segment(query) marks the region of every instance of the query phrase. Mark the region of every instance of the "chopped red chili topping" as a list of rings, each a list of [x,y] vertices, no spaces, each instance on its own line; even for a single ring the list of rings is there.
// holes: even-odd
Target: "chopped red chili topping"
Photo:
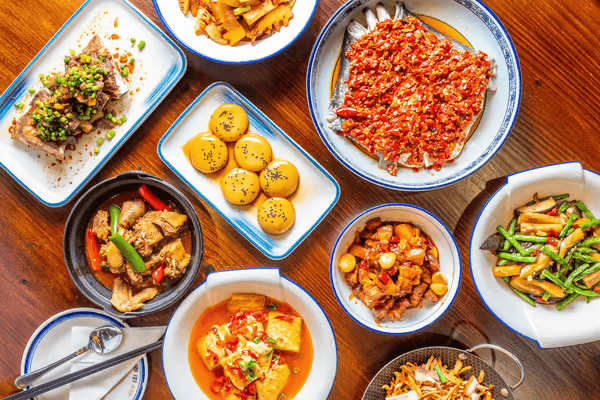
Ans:
[[[551,245],[555,245],[554,246],[558,245],[558,239],[557,239],[553,237],[548,237],[547,239],[547,243]]]
[[[372,155],[382,156],[387,160],[411,167],[423,167],[427,153],[429,167],[438,170],[450,159],[455,157],[454,151],[466,141],[466,128],[481,110],[486,88],[492,73],[491,64],[485,53],[464,51],[453,48],[451,41],[446,38],[438,38],[424,27],[416,18],[407,17],[405,22],[391,19],[379,22],[374,30],[366,34],[353,43],[346,56],[350,61],[348,87],[344,103],[336,112],[340,117],[347,119],[342,123],[343,134],[352,138]],[[393,164],[387,171],[394,176],[397,169]]]

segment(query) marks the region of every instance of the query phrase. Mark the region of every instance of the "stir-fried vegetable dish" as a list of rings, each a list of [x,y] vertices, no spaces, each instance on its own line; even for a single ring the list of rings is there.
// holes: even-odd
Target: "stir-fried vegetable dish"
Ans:
[[[206,310],[197,321],[190,336],[189,359],[193,375],[201,388],[212,400],[280,400],[291,399],[301,388],[308,376],[312,363],[312,344],[310,336],[301,317],[288,305],[261,295],[249,294],[233,294],[230,298]]]
[[[440,358],[430,357],[427,363],[419,366],[409,362],[402,366],[399,371],[394,372],[395,377],[390,384],[382,386],[387,392],[386,400],[409,400],[432,399],[457,400],[493,400],[492,393],[494,385],[486,386],[482,384],[486,373],[482,370],[477,378],[473,375],[467,381],[461,377],[462,373],[469,371],[472,367],[463,365],[464,355],[460,354],[452,370],[445,366]]]
[[[498,226],[497,233],[489,237],[480,248],[492,251],[498,258],[493,270],[494,276],[501,277],[518,296],[533,306],[537,303],[556,303],[557,310],[561,310],[579,297],[584,297],[588,302],[595,297],[600,297],[600,222],[581,200],[571,200],[568,194],[547,197],[541,199],[535,194],[532,201],[514,210],[514,217],[506,228]]]
[[[374,310],[376,323],[385,319],[398,320],[406,310],[420,307],[424,298],[433,302],[439,301],[447,292],[447,279],[440,271],[438,250],[431,238],[417,227],[409,223],[395,222],[382,222],[380,217],[367,221],[364,229],[356,233],[355,241],[340,258],[338,265],[355,297],[359,298],[368,308]]]
[[[153,299],[159,292],[173,285],[185,272],[190,261],[191,239],[187,223],[187,216],[179,212],[174,204],[167,204],[160,199],[145,185],[141,185],[137,191],[117,195],[101,205],[94,215],[88,226],[85,239],[87,258],[96,279],[113,291],[111,302],[115,308],[121,312],[129,312],[141,308],[146,301]]]
[[[204,34],[218,44],[232,46],[241,41],[248,40],[253,44],[258,39],[269,35],[274,31],[279,31],[282,25],[287,27],[293,16],[292,8],[296,0],[209,0],[205,1],[199,0],[177,0],[184,15],[190,12],[195,20],[195,35]]]

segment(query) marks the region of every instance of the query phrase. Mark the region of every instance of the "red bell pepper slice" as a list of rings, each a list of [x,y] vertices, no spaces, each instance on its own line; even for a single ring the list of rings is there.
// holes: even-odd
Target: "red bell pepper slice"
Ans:
[[[97,240],[92,230],[87,228],[85,239],[87,256],[93,271],[98,272],[101,268],[99,252],[99,245]]]
[[[390,279],[389,275],[383,272],[377,276],[377,277],[380,282],[385,285],[390,281]]]
[[[140,194],[155,210],[160,211],[166,210],[167,212],[172,210],[162,201],[148,188],[146,184],[144,184],[139,187],[138,191]]]

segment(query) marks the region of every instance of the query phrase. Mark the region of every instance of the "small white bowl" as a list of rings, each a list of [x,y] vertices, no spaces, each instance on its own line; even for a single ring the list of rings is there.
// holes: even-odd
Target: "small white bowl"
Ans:
[[[582,200],[596,216],[600,216],[600,202],[597,195],[600,191],[600,174],[582,168],[580,162],[569,162],[528,170],[508,176],[504,185],[491,196],[479,215],[472,232],[469,253],[471,272],[476,288],[484,303],[495,316],[512,330],[536,342],[540,348],[553,348],[581,344],[598,340],[600,329],[600,319],[593,317],[600,314],[600,300],[592,299],[588,305],[583,298],[577,299],[561,311],[557,311],[554,305],[537,304],[535,308],[526,303],[514,294],[502,280],[492,275],[492,268],[496,262],[496,257],[491,252],[479,249],[484,240],[495,232],[498,225],[506,226],[512,218],[514,208],[528,202],[536,191],[540,197],[569,193],[571,199]]]
[[[322,140],[334,156],[347,168],[362,178],[381,186],[399,190],[417,191],[438,188],[457,182],[479,169],[495,155],[507,138],[517,117],[522,91],[520,67],[517,54],[510,36],[497,16],[480,0],[451,0],[441,1],[419,0],[404,0],[406,7],[415,14],[429,16],[444,22],[459,31],[474,47],[495,59],[497,91],[487,91],[483,113],[477,129],[466,143],[460,155],[451,163],[446,164],[440,171],[421,169],[416,174],[411,168],[399,168],[397,176],[392,176],[384,169],[378,168],[378,162],[366,155],[348,139],[329,128],[328,116],[330,112],[330,90],[332,75],[339,57],[346,28],[353,19],[365,26],[364,8],[374,9],[380,1],[393,16],[394,0],[350,0],[340,7],[327,22],[316,41],[310,57],[307,74],[307,97],[312,120]]]
[[[287,303],[299,312],[311,335],[314,350],[312,368],[307,380],[293,400],[303,400],[326,399],[332,389],[337,369],[337,347],[335,337],[330,322],[321,307],[310,294],[297,284],[281,275],[278,269],[247,269],[217,272],[209,274],[205,282],[196,288],[180,305],[170,320],[166,330],[162,352],[163,366],[166,382],[173,397],[178,400],[187,399],[205,400],[209,399],[195,381],[188,362],[188,347],[192,329],[197,320],[206,309],[230,297],[232,293],[248,292],[262,294]]]
[[[411,333],[422,329],[436,321],[451,305],[459,289],[461,277],[461,257],[455,239],[445,225],[436,217],[428,211],[409,204],[388,204],[375,207],[360,214],[349,223],[341,233],[335,243],[330,262],[330,271],[331,283],[335,294],[340,304],[350,317],[363,326],[374,331],[389,334],[402,334]],[[339,270],[338,265],[341,255],[345,253],[354,240],[355,232],[364,229],[366,222],[379,216],[382,221],[395,221],[412,223],[417,226],[432,239],[439,251],[440,269],[445,275],[448,280],[448,292],[436,303],[425,301],[421,308],[407,310],[400,320],[392,321],[386,320],[379,323],[375,322],[374,313],[357,298],[350,299],[353,289],[344,281],[343,273]]]
[[[194,30],[195,20],[190,13],[184,16],[175,0],[153,0],[155,9],[163,25],[178,42],[193,53],[214,61],[230,64],[242,64],[260,61],[266,59],[279,53],[292,44],[305,30],[312,18],[319,0],[307,0],[297,1],[292,8],[293,16],[287,27],[281,26],[279,32],[273,31],[271,35],[256,41],[254,45],[246,41],[240,42],[234,46],[221,45],[204,35],[195,35]]]

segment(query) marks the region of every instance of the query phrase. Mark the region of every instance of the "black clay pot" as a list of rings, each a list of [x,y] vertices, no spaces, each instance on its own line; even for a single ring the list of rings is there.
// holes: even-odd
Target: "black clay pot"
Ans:
[[[76,286],[87,298],[110,314],[118,318],[132,318],[157,312],[172,305],[183,297],[193,284],[200,268],[203,252],[203,238],[200,222],[193,206],[179,190],[157,177],[150,174],[138,171],[128,171],[99,183],[87,191],[76,203],[69,216],[65,227],[63,249],[66,266]],[[165,291],[161,291],[158,295],[136,311],[125,313],[119,312],[111,303],[112,292],[96,280],[86,258],[85,247],[85,232],[89,222],[100,205],[110,198],[121,193],[137,190],[142,184],[146,184],[156,196],[164,200],[171,200],[180,210],[188,216],[188,225],[191,233],[192,243],[191,258],[185,274],[175,284]]]

